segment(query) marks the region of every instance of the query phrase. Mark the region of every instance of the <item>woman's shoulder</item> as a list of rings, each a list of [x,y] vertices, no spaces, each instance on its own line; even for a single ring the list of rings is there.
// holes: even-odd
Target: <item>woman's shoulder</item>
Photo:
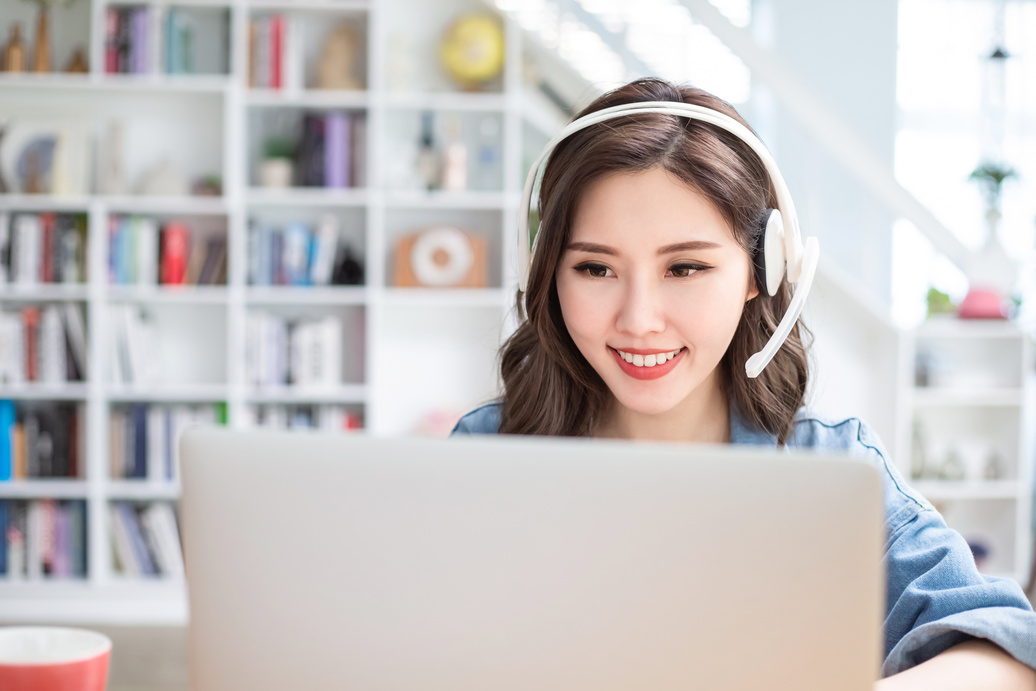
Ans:
[[[500,426],[500,404],[497,400],[481,406],[463,415],[452,431],[450,436],[461,434],[497,434]]]

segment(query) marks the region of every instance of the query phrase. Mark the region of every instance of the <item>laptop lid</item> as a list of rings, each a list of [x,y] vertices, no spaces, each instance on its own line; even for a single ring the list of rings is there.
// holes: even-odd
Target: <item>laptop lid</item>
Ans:
[[[523,690],[570,689],[871,689],[879,670],[883,592],[881,487],[877,472],[865,464],[835,457],[731,447],[534,438],[384,439],[366,436],[198,429],[182,439],[182,522],[190,612],[189,649],[192,688],[199,691],[232,689]]]

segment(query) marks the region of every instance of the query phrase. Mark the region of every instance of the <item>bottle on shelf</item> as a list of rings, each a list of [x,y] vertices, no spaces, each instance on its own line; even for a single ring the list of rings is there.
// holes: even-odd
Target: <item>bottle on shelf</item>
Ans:
[[[456,116],[449,116],[444,126],[446,142],[443,152],[442,165],[441,185],[443,190],[453,192],[461,192],[466,190],[468,185],[467,175],[468,159],[467,148],[462,139],[460,122]]]
[[[11,27],[10,38],[3,52],[3,70],[7,72],[16,73],[24,72],[26,68],[26,47],[21,34],[21,24],[18,22],[14,22]]]
[[[439,153],[434,141],[434,117],[432,112],[426,110],[422,115],[422,129],[419,142],[418,154],[416,164],[418,173],[423,187],[428,191],[437,190],[440,186],[440,176],[441,168],[439,160]]]

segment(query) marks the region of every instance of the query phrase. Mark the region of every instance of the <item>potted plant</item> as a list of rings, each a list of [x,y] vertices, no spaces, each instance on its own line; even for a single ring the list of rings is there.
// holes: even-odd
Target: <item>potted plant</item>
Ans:
[[[293,174],[293,164],[295,145],[293,140],[287,137],[271,137],[266,142],[264,147],[263,158],[259,166],[258,175],[260,186],[266,188],[286,188],[291,186]]]
[[[979,165],[968,177],[980,184],[986,204],[986,214],[987,234],[985,244],[976,254],[968,272],[969,290],[958,309],[958,316],[962,318],[977,318],[996,319],[1007,318],[1012,313],[1012,306],[1008,298],[1013,287],[1016,276],[1016,266],[998,241],[997,230],[1001,216],[1000,206],[1003,183],[1007,180],[1018,176],[1013,169],[994,162],[986,162]]]

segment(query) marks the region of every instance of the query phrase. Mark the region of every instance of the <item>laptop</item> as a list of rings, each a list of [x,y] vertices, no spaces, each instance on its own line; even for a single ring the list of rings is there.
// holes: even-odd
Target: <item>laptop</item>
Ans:
[[[884,581],[881,483],[876,469],[846,458],[740,447],[498,436],[443,439],[379,438],[363,435],[197,429],[183,437],[181,514],[190,616],[188,636],[191,686],[195,691],[268,690],[488,691],[728,689],[871,690],[879,672]]]

